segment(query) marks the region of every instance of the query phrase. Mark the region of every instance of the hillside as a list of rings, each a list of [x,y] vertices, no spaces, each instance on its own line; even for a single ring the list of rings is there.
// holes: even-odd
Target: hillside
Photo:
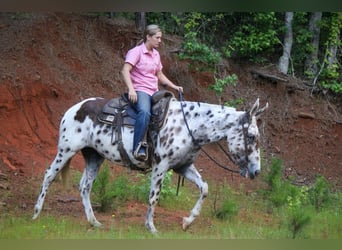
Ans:
[[[134,24],[122,19],[111,19],[72,14],[19,14],[1,13],[0,18],[0,123],[0,173],[15,181],[15,175],[27,177],[41,175],[53,159],[56,151],[59,122],[63,114],[72,104],[91,96],[114,97],[126,91],[118,73],[122,67],[125,53],[140,37],[134,28]],[[263,156],[267,167],[273,157],[282,158],[285,167],[284,177],[292,176],[297,184],[310,184],[317,174],[323,174],[336,188],[341,189],[342,163],[342,132],[340,103],[333,104],[320,97],[310,97],[308,89],[302,87],[300,80],[279,74],[273,65],[263,67],[242,62],[229,61],[222,64],[222,71],[228,74],[237,74],[239,81],[236,87],[227,87],[223,96],[223,102],[241,97],[246,102],[238,109],[248,109],[259,96],[262,105],[269,101],[270,108],[262,118],[260,128],[262,139]],[[175,52],[180,48],[181,38],[164,34],[164,43],[160,51],[164,66],[164,73],[174,82],[183,86],[186,100],[218,103],[217,97],[207,87],[214,82],[212,74],[192,71],[187,62],[179,61]],[[244,180],[237,175],[233,175],[220,169],[202,153],[196,163],[204,178],[213,182],[227,179],[232,182],[249,184],[251,180]],[[222,162],[230,163],[214,145],[205,147],[211,154]],[[287,81],[271,81],[254,72],[261,72],[282,78]],[[72,168],[83,169],[83,160],[78,156],[72,162]]]

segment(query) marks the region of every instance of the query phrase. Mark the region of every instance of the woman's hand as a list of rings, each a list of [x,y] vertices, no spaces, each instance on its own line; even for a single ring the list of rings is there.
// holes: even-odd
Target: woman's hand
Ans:
[[[128,95],[129,100],[133,103],[136,103],[137,101],[137,95],[135,90],[134,89],[130,89],[132,90],[129,90]]]

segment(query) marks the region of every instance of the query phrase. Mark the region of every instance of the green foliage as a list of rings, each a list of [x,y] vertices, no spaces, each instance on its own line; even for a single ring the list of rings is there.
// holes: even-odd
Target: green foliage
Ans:
[[[129,184],[127,178],[123,175],[116,177],[112,183],[110,179],[111,176],[108,165],[104,164],[103,169],[99,172],[97,177],[94,182],[92,190],[94,201],[100,204],[99,210],[102,212],[107,212],[111,207],[113,209],[114,201],[125,201],[129,198],[130,190]]]
[[[237,56],[241,56],[256,60],[256,56],[262,52],[269,51],[277,44],[279,44],[279,40],[277,36],[277,30],[279,30],[279,21],[276,17],[276,14],[273,12],[262,13],[261,11],[256,13],[249,13],[246,15],[242,15],[238,26],[231,38],[226,45],[225,54],[230,56],[233,52]]]
[[[148,200],[150,190],[151,180],[151,174],[147,177],[148,176],[141,174],[136,175],[139,177],[140,181],[137,182],[137,184],[132,186],[132,194],[134,198],[140,201],[145,202]],[[174,197],[176,193],[176,187],[173,185],[172,180],[173,173],[174,172],[170,171],[166,173],[166,174],[163,181],[162,188],[160,194],[159,201],[161,202],[171,197],[174,198]]]
[[[267,196],[269,201],[270,201],[277,207],[283,206],[287,201],[288,196],[294,193],[295,191],[295,187],[288,182],[282,180],[282,162],[281,160],[277,158],[273,158],[272,161],[270,168],[270,172],[266,174],[264,178],[269,187],[269,190],[265,192]]]
[[[102,168],[94,182],[92,190],[94,201],[99,204],[99,210],[104,213],[110,209],[115,209],[119,204],[133,198],[141,202],[147,203],[150,191],[151,175],[137,174],[135,177],[136,181],[134,183],[130,183],[127,177],[123,174],[116,177],[111,182],[111,176],[108,165],[104,164],[103,168]],[[176,187],[172,183],[172,177],[173,171],[168,171],[165,176],[160,194],[159,200],[163,201],[175,196],[176,192]]]
[[[277,207],[283,207],[287,212],[287,221],[288,227],[292,234],[292,238],[295,238],[298,234],[310,222],[311,218],[308,207],[309,207],[309,197],[308,188],[304,187],[300,188],[282,179],[282,162],[278,159],[272,159],[271,168],[270,172],[266,175],[265,180],[270,188],[266,193],[266,197]]]
[[[313,186],[309,189],[309,198],[310,202],[315,208],[318,211],[322,209],[326,206],[330,204],[332,200],[332,197],[331,186],[324,176],[319,175],[316,179],[316,181]]]
[[[224,200],[222,204],[215,212],[215,217],[221,220],[227,220],[232,218],[238,214],[239,210],[237,203],[231,200]]]
[[[209,71],[213,72],[217,63],[221,60],[221,54],[218,52],[216,52],[211,48],[205,44],[198,41],[196,37],[196,32],[188,32],[185,36],[183,47],[184,51],[179,54],[180,59],[185,60],[190,60],[192,64],[190,65],[197,70],[202,71]]]
[[[294,192],[287,197],[288,220],[288,222],[289,228],[292,233],[292,238],[296,238],[299,232],[303,230],[303,229],[310,221],[311,220],[310,209],[308,205],[308,188],[304,186],[304,187],[299,188],[295,189],[295,192]]]
[[[222,221],[231,220],[239,213],[239,207],[237,199],[235,196],[233,191],[229,186],[223,185],[223,186],[219,188],[215,191],[213,203],[212,208],[212,216]]]
[[[340,73],[341,71],[340,65],[338,62],[338,57],[336,62],[329,63],[325,57],[325,62],[327,66],[323,70],[320,76],[320,85],[325,89],[330,90],[334,93],[338,93],[338,94],[342,93],[342,77]],[[331,13],[330,18],[323,25],[323,29],[324,27],[328,30],[328,34],[326,40],[327,40],[325,44],[327,56],[331,56],[329,49],[333,46],[341,47],[342,43],[340,36],[342,25],[342,13]]]
[[[313,218],[313,210],[321,211],[329,205],[333,199],[330,185],[323,176],[318,176],[311,188],[304,186],[300,187],[290,183],[288,180],[283,180],[282,175],[282,163],[280,159],[274,158],[271,163],[270,170],[264,178],[265,181],[268,185],[268,189],[263,191],[265,199],[269,201],[274,205],[276,209],[281,209],[285,211],[285,217],[287,226],[291,233],[292,238],[296,238],[300,232],[310,224]],[[336,202],[337,204],[342,201],[337,198]]]
[[[209,88],[210,89],[214,90],[218,95],[222,95],[224,89],[227,85],[236,86],[238,78],[236,74],[231,74],[233,75],[229,75],[222,79],[216,78],[214,75],[215,83],[210,85]]]
[[[241,97],[236,99],[230,100],[224,103],[225,106],[237,108],[240,105],[244,103],[244,99]]]

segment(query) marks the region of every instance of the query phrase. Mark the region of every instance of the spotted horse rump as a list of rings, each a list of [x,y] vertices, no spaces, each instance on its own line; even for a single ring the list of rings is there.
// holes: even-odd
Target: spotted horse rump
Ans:
[[[153,149],[150,166],[144,166],[148,163],[135,160],[132,150],[133,136],[133,127],[122,126],[122,144],[132,164],[138,168],[151,167],[152,171],[149,199],[149,205],[145,222],[145,227],[153,233],[157,232],[153,218],[164,178],[167,171],[172,170],[198,186],[199,190],[199,197],[189,216],[183,218],[183,230],[187,229],[199,214],[204,200],[208,193],[208,186],[195,167],[194,162],[202,146],[225,139],[230,153],[235,163],[239,166],[241,175],[252,179],[260,173],[261,168],[260,163],[259,134],[257,123],[257,118],[267,108],[268,104],[259,109],[259,98],[249,111],[238,111],[234,108],[211,104],[196,102],[179,101],[173,97],[169,104],[169,108],[163,127],[157,132],[151,133],[151,138],[153,145]],[[95,218],[91,204],[90,195],[93,183],[104,160],[107,159],[119,165],[124,165],[125,161],[121,158],[117,143],[111,130],[110,125],[99,122],[97,118],[107,100],[100,98],[89,98],[76,104],[66,111],[60,123],[58,149],[55,159],[45,173],[40,192],[34,210],[33,219],[36,219],[41,212],[48,188],[59,173],[68,167],[72,158],[77,152],[81,151],[86,163],[84,172],[80,181],[80,193],[88,222],[95,227],[103,225]]]

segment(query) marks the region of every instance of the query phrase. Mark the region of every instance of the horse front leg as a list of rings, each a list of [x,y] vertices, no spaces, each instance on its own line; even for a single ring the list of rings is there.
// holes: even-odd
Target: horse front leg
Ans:
[[[177,173],[183,176],[188,180],[196,184],[198,187],[200,191],[200,196],[192,210],[189,217],[183,217],[183,222],[182,226],[183,230],[186,230],[192,223],[200,213],[204,198],[206,198],[208,194],[208,186],[206,182],[202,180],[201,176],[193,164],[192,164],[188,167],[186,167],[179,170],[176,170]]]
[[[159,200],[160,193],[163,181],[164,178],[167,171],[167,169],[163,169],[163,168],[159,166],[157,167],[153,167],[152,175],[151,178],[151,182],[149,198],[149,206],[146,218],[145,225],[148,230],[152,233],[157,233],[157,229],[155,228],[153,220],[155,208]]]

